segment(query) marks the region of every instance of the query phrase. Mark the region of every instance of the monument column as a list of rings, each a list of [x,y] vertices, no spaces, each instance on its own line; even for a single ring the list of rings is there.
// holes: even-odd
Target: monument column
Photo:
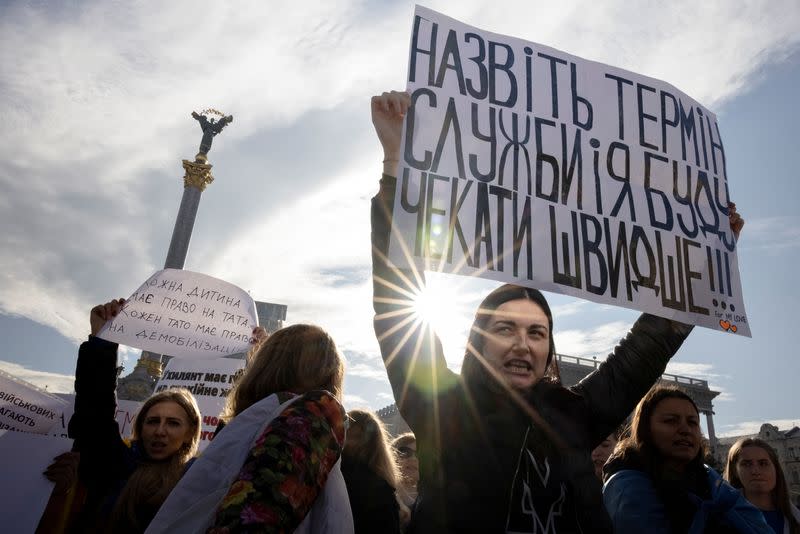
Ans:
[[[215,109],[207,109],[200,113],[192,112],[191,116],[200,123],[203,134],[198,152],[194,161],[183,160],[184,176],[184,190],[165,263],[165,268],[183,269],[202,192],[214,179],[211,173],[212,165],[208,163],[207,154],[211,147],[213,139],[221,130],[234,119],[231,115],[226,116]],[[161,355],[144,350],[140,358],[131,374],[119,380],[117,390],[120,399],[143,400],[151,395],[157,381],[161,376],[164,360]],[[213,115],[218,118],[208,118]]]
[[[184,265],[202,192],[214,179],[211,173],[212,165],[207,163],[207,157],[199,152],[194,162],[183,160],[183,165],[186,172],[184,176],[184,191],[176,220],[165,263],[164,268],[182,269]]]
[[[716,448],[717,442],[714,425],[713,418],[713,411],[705,411],[708,434],[709,443],[712,451]]]

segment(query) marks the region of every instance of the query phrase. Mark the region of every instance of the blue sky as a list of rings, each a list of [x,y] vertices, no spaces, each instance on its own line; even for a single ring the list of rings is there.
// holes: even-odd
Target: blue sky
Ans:
[[[268,7],[260,2],[198,5],[188,2],[120,4],[88,1],[57,6],[14,1],[0,6],[0,179],[3,194],[0,198],[0,367],[56,391],[70,391],[77,344],[88,332],[88,311],[94,303],[129,294],[163,263],[183,187],[180,160],[195,155],[201,132],[189,112],[214,107],[236,116],[209,153],[216,180],[203,195],[186,266],[249,289],[256,299],[288,304],[288,322],[315,322],[329,330],[348,357],[347,404],[377,408],[393,402],[371,328],[368,204],[379,177],[381,154],[369,123],[369,96],[389,88],[403,88],[413,7],[412,2],[306,2],[298,7]],[[433,2],[427,6],[480,28],[527,39],[673,83],[717,113],[726,151],[731,194],[747,222],[738,253],[752,340],[697,328],[668,370],[708,380],[721,394],[715,403],[717,433],[736,433],[773,420],[782,428],[800,423],[800,411],[793,391],[798,373],[794,310],[800,296],[794,274],[800,259],[800,182],[795,164],[800,74],[800,5],[795,1],[642,3],[617,2],[507,3],[502,10],[485,1]],[[637,314],[552,294],[557,348],[567,355],[603,357],[634,321]],[[458,368],[473,308],[494,283],[432,275],[430,289],[446,303],[439,326],[451,366]],[[129,371],[138,355],[130,350],[123,354]]]

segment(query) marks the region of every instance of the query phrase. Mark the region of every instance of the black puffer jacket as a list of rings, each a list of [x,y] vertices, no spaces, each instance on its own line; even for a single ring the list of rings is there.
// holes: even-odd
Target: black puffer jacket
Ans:
[[[601,486],[594,474],[589,453],[624,420],[664,370],[669,359],[678,349],[692,328],[644,313],[606,361],[593,373],[573,387],[565,388],[558,384],[541,382],[526,394],[522,406],[508,395],[496,391],[483,379],[470,384],[447,368],[440,342],[434,334],[408,319],[407,293],[419,289],[411,272],[391,268],[386,264],[396,178],[383,175],[380,192],[372,201],[372,226],[375,329],[400,413],[416,434],[420,467],[419,494],[409,531],[417,532],[610,532],[610,523],[602,505]]]

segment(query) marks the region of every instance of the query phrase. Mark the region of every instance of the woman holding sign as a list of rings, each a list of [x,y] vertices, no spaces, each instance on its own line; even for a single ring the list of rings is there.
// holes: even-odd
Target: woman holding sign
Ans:
[[[420,475],[417,500],[409,531],[415,532],[481,531],[486,532],[604,532],[612,529],[603,507],[600,483],[593,470],[590,452],[618,427],[656,380],[691,330],[690,326],[644,313],[604,363],[575,387],[562,387],[554,349],[552,313],[544,296],[534,289],[505,284],[489,294],[479,306],[469,337],[460,375],[448,370],[440,342],[429,325],[415,319],[412,298],[424,289],[424,275],[411,266],[390,266],[387,257],[403,118],[411,102],[407,93],[393,91],[372,98],[372,120],[384,150],[384,171],[379,192],[372,202],[372,227],[375,330],[400,413],[416,435]],[[737,233],[743,223],[731,209],[731,224]]]
[[[90,313],[91,336],[80,346],[75,381],[75,412],[69,424],[69,436],[73,438],[80,453],[79,476],[89,490],[83,523],[89,531],[143,532],[183,473],[196,451],[200,436],[200,414],[193,396],[185,389],[173,389],[160,392],[147,399],[135,417],[131,443],[122,440],[116,419],[117,344],[95,337],[104,324],[118,314],[125,300],[119,299],[94,307]]]

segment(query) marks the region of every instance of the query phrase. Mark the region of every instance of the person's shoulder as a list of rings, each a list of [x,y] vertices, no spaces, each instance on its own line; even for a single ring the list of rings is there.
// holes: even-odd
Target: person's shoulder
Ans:
[[[338,426],[343,425],[346,413],[343,406],[335,395],[325,390],[313,390],[297,396],[291,404],[290,410],[302,410],[320,418],[324,418],[330,424]]]
[[[336,396],[327,390],[313,390],[297,396],[297,402],[310,402],[328,405],[329,404],[333,404],[341,407],[341,404]]]
[[[606,463],[603,468],[603,477],[604,481],[608,481],[610,477],[619,472],[625,471],[630,472],[627,476],[631,477],[648,476],[644,471],[643,462],[639,456],[631,449],[613,453]]]

